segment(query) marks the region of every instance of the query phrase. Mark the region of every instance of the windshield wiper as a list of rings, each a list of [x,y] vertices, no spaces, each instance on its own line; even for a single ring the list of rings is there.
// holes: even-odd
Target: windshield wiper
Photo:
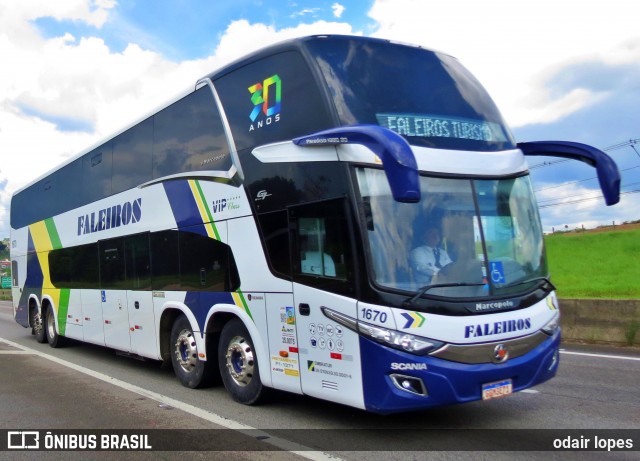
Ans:
[[[453,283],[447,283],[428,285],[422,287],[418,290],[414,296],[404,301],[402,304],[403,307],[413,307],[413,303],[426,294],[430,290],[436,288],[461,287],[474,287],[485,286],[485,283],[476,283],[458,282]]]
[[[475,287],[486,286],[486,283],[478,283],[457,282],[453,283],[447,283],[428,285],[419,288],[415,295],[401,303],[403,307],[408,308],[414,307],[413,303],[423,296],[427,295],[427,292],[433,289],[438,288],[461,287]],[[556,290],[556,288],[550,280],[546,277],[536,277],[501,287],[503,288],[508,288],[529,283],[538,282],[543,282],[550,287],[544,289],[549,292]]]
[[[537,277],[529,279],[528,279],[515,283],[506,285],[501,287],[502,288],[508,288],[520,285],[536,282],[541,282],[541,281],[550,286],[549,292],[552,291],[556,290],[556,288],[550,280],[546,277]]]

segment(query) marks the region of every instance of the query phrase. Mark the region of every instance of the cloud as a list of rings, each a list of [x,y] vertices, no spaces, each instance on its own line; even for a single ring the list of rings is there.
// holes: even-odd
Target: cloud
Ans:
[[[518,139],[529,140],[554,137],[558,139],[569,139],[595,145],[601,148],[626,140],[630,137],[640,137],[637,121],[640,116],[640,64],[640,55],[636,63],[619,62],[606,62],[599,60],[587,60],[567,65],[558,69],[555,73],[549,75],[544,84],[546,94],[558,101],[577,91],[592,95],[592,99],[559,120],[548,120],[547,123],[533,124],[515,129]]]
[[[510,125],[515,126],[552,121],[583,108],[600,95],[576,87],[562,94],[552,94],[546,86],[550,76],[555,75],[568,65],[588,61],[606,63],[637,63],[640,56],[640,48],[636,40],[640,35],[637,31],[637,21],[640,5],[626,0],[587,3],[577,0],[540,0],[533,2],[514,2],[510,0],[487,0],[480,2],[473,0],[377,0],[368,14],[378,25],[373,35],[415,43],[453,55],[474,73],[493,97]]]
[[[333,13],[334,17],[338,18],[342,18],[341,17],[344,12],[346,8],[342,5],[339,3],[334,3],[331,8],[332,8]]]
[[[243,20],[231,22],[222,34],[213,54],[201,59],[174,62],[159,54],[132,43],[116,53],[98,36],[75,37],[68,33],[58,37],[44,38],[32,20],[50,15],[59,20],[83,21],[97,27],[105,23],[115,2],[103,1],[38,2],[33,0],[14,4],[12,8],[0,5],[0,54],[3,60],[3,70],[0,74],[0,153],[3,163],[0,167],[0,236],[8,233],[7,212],[11,193],[81,151],[87,150],[104,138],[149,114],[195,85],[198,79],[219,67],[256,49],[256,43],[266,46],[275,42],[304,35],[333,33],[352,34],[354,30],[346,23],[320,21],[283,29]]]
[[[321,10],[320,8],[316,7],[314,8],[306,8],[302,10],[292,13],[291,17],[300,17],[308,15],[312,15],[313,16]]]
[[[0,6],[0,52],[3,70],[0,74],[0,171],[0,232],[7,228],[4,208],[8,208],[8,194],[83,149],[151,112],[216,68],[258,48],[282,40],[308,34],[362,34],[348,23],[321,21],[280,29],[272,25],[242,20],[231,21],[219,35],[217,45],[208,57],[176,62],[137,40],[134,33],[128,35],[130,43],[114,50],[101,37],[99,30],[115,18],[115,0],[69,0],[61,3],[44,0],[1,1]],[[640,103],[638,63],[640,59],[640,35],[635,24],[640,6],[624,0],[585,3],[577,0],[542,0],[526,3],[503,0],[375,0],[369,12],[371,35],[432,47],[458,57],[489,90],[520,139],[559,138],[595,143],[607,135],[612,144],[627,138],[636,128]],[[82,37],[67,33],[46,39],[35,24],[35,20],[51,17],[62,24],[69,21],[86,24]],[[341,18],[346,8],[338,2],[331,6],[334,17]]]
[[[640,41],[629,42],[624,60],[619,56],[604,60],[596,58],[569,63],[550,74],[544,84],[547,92],[555,97],[562,97],[578,88],[595,95],[590,103],[563,118],[552,123],[531,124],[514,130],[517,139],[524,141],[552,139],[579,141],[604,149],[640,136],[640,129],[637,122],[640,118],[640,66],[636,63],[630,63],[629,58],[634,54],[627,52],[639,48],[636,44]],[[564,225],[567,220],[572,226],[584,224],[587,228],[608,223],[636,220],[640,218],[640,208],[634,203],[638,201],[636,194],[623,194],[620,203],[612,207],[604,207],[601,199],[541,209],[544,227]],[[596,171],[580,162],[564,162],[531,170],[535,188],[539,189],[548,184],[578,181],[581,188],[565,187],[549,189],[545,192],[556,201],[568,202],[584,198],[581,194],[587,191],[586,186],[597,192]],[[640,182],[640,157],[630,146],[606,152],[616,161],[621,174],[623,193],[638,189]],[[534,165],[550,158],[530,159],[530,164]],[[540,201],[541,206],[551,203]]]
[[[260,23],[251,23],[246,20],[238,20],[232,22],[226,29],[215,50],[213,58],[218,66],[256,50],[256,43],[263,47],[285,40],[308,35],[321,34],[352,34],[356,33],[349,24],[343,23],[320,21],[309,24],[301,24],[296,27],[280,29]]]
[[[545,232],[549,232],[566,228],[570,229],[583,228],[592,228],[613,223],[620,223],[637,219],[640,215],[640,204],[635,194],[623,194],[619,203],[613,207],[607,207],[604,203],[599,189],[592,188],[579,184],[571,184],[558,188],[547,185],[541,185],[541,190],[536,194],[540,208],[540,212]],[[625,216],[620,215],[621,208],[625,211]]]
[[[3,25],[13,25],[17,27],[26,21],[32,21],[38,18],[49,17],[59,21],[67,20],[74,21],[80,21],[97,28],[102,27],[107,20],[109,13],[118,3],[113,0],[95,0],[91,1],[83,0],[69,0],[53,2],[48,0],[15,0],[4,2],[0,9],[0,15],[3,19]]]

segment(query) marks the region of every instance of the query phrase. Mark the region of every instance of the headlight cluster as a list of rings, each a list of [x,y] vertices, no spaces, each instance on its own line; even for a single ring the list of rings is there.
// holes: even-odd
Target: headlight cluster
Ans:
[[[442,342],[375,325],[364,322],[334,311],[326,307],[321,307],[325,316],[358,333],[375,341],[403,351],[419,355],[424,355],[443,346]]]
[[[554,317],[541,328],[542,331],[547,334],[551,336],[558,330],[560,329],[560,313],[558,312]]]

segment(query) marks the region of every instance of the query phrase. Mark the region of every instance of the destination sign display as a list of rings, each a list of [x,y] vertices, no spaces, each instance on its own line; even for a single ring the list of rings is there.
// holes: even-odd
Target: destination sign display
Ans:
[[[412,137],[449,138],[473,140],[489,142],[505,142],[506,138],[500,124],[477,120],[472,120],[421,114],[380,113],[375,115],[379,124],[401,135]]]

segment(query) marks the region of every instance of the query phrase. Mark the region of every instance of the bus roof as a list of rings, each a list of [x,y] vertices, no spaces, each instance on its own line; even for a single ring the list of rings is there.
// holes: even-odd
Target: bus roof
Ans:
[[[281,41],[264,47],[241,57],[227,64],[205,76],[198,81],[208,79],[214,80],[250,63],[272,55],[287,51],[296,50],[300,51],[306,49],[306,44],[310,42],[331,40],[332,41],[352,41],[369,42],[386,43],[407,46],[433,51],[418,45],[378,38],[367,37],[355,35],[335,35],[319,34],[299,37]]]

